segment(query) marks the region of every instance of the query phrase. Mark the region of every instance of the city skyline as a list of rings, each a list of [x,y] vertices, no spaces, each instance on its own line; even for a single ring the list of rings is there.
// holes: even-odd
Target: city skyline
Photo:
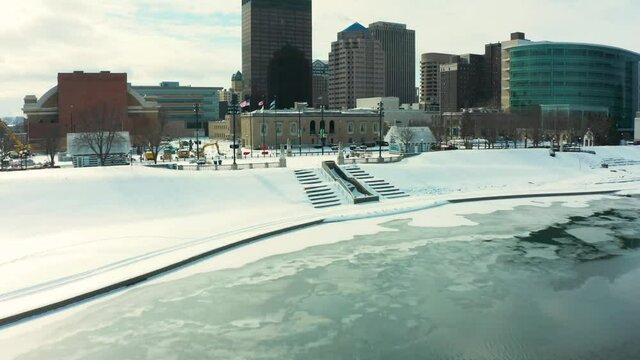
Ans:
[[[0,15],[0,75],[0,116],[20,116],[24,96],[30,94],[40,97],[50,86],[59,72],[69,72],[74,70],[126,72],[134,85],[156,85],[162,81],[178,81],[195,86],[230,86],[231,75],[241,68],[241,2],[196,0],[181,4],[174,1],[124,0],[90,5],[78,0],[57,1],[53,4],[43,0],[28,0],[18,4],[5,4]],[[510,2],[499,0],[480,5],[467,1],[433,7],[434,2],[426,1],[419,4],[405,0],[391,4],[356,1],[345,3],[334,0],[313,3],[313,59],[326,59],[336,34],[353,22],[365,24],[380,21],[403,23],[416,30],[416,67],[421,53],[429,52],[466,53],[482,53],[484,44],[506,40],[511,32],[524,31],[531,40],[586,42],[614,46],[640,52],[640,42],[635,33],[636,25],[634,17],[640,10],[640,4],[627,0],[612,4],[589,0],[553,1],[544,0],[531,4],[519,5],[517,13],[508,13]],[[402,11],[403,7],[412,11]]]

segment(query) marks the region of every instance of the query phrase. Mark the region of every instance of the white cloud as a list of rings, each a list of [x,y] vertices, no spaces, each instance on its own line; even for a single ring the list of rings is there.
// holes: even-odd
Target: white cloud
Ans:
[[[155,84],[164,80],[173,80],[192,85],[229,86],[231,74],[241,68],[240,0],[119,0],[99,1],[77,0],[2,0],[0,15],[0,115],[19,115],[24,95],[33,94],[40,96],[56,83],[57,72],[109,70],[128,73],[130,82],[138,84]],[[337,32],[356,21],[366,25],[375,21],[403,22],[416,31],[417,58],[423,52],[481,53],[485,43],[505,40],[511,31],[525,31],[530,39],[602,43],[640,51],[637,16],[640,12],[640,2],[633,0],[543,0],[531,1],[493,0],[489,1],[461,0],[448,2],[429,0],[418,1],[410,0],[383,1],[361,0],[314,0],[314,57],[326,59]]]

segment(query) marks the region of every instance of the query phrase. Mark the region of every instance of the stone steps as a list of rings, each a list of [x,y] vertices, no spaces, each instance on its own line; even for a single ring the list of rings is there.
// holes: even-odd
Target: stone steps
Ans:
[[[395,199],[402,198],[411,196],[403,191],[386,181],[382,179],[377,179],[365,171],[356,166],[352,166],[345,169],[350,175],[363,182],[382,197],[388,199]]]
[[[320,209],[343,205],[342,201],[337,194],[333,184],[326,182],[320,174],[320,169],[309,169],[307,170],[296,170],[294,173],[299,183],[303,185],[304,191],[311,204],[315,208]]]

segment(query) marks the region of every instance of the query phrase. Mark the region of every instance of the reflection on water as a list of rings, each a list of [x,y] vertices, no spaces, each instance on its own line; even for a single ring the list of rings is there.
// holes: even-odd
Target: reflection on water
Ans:
[[[478,226],[441,229],[409,226],[409,219],[385,224],[389,231],[266,259],[241,268],[197,275],[181,280],[135,289],[108,302],[94,304],[83,311],[33,334],[34,339],[42,344],[38,349],[22,355],[22,359],[62,358],[121,359],[194,359],[198,358],[245,359],[640,359],[637,330],[640,326],[640,251],[639,198],[595,201],[589,209],[568,209],[558,205],[550,207],[527,207],[485,215],[469,216]]]

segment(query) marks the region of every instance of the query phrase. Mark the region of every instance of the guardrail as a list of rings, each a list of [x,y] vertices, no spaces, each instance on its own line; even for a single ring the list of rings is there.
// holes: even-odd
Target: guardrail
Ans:
[[[369,202],[379,201],[379,196],[370,192],[368,188],[363,185],[355,178],[347,174],[339,167],[335,161],[323,161],[322,166],[323,170],[343,187],[353,200],[354,204],[359,204]],[[355,196],[353,189],[364,195],[360,197]],[[355,188],[352,189],[347,185],[350,184]]]
[[[255,163],[239,163],[235,166],[232,164],[219,165],[213,164],[215,165],[179,164],[170,164],[146,165],[147,167],[183,171],[217,171],[240,170],[260,169],[269,168],[280,168],[280,162],[257,162]]]
[[[375,157],[355,157],[345,158],[345,164],[363,164],[361,163],[370,164],[394,163],[404,160],[404,156],[388,156],[383,158]],[[382,159],[382,161],[379,160]]]

